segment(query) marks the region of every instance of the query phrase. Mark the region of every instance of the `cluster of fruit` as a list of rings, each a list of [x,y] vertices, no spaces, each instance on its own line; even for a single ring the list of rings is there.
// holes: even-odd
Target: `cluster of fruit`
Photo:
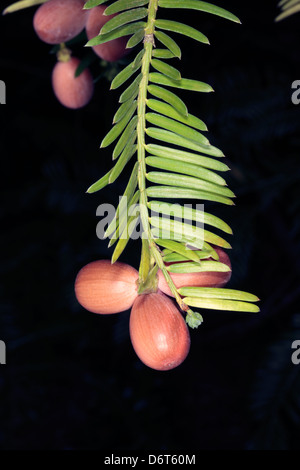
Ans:
[[[103,25],[115,15],[105,16],[104,12],[107,6],[101,5],[89,10],[83,10],[85,0],[49,0],[38,8],[34,16],[33,23],[34,29],[38,36],[43,42],[54,45],[61,44],[61,49],[58,55],[58,61],[53,70],[52,77],[52,84],[55,95],[61,104],[72,109],[77,109],[86,105],[92,97],[94,88],[93,79],[88,67],[84,69],[77,77],[76,72],[80,64],[79,58],[71,57],[70,51],[64,47],[64,44],[74,38],[85,29],[88,40],[98,35]],[[94,52],[105,61],[112,62],[116,61],[123,57],[126,53],[126,42],[125,38],[118,38],[107,43],[99,45],[93,47]]]
[[[180,312],[171,299],[166,295],[173,296],[162,272],[158,271],[158,291],[138,295],[138,273],[132,266],[118,262],[113,264],[108,260],[99,260],[88,264],[79,271],[75,283],[75,292],[78,302],[89,311],[98,314],[110,314],[122,312],[132,307],[130,318],[130,337],[134,350],[142,362],[151,368],[157,370],[170,370],[181,364],[187,356],[190,348],[190,337],[188,328]],[[177,288],[188,286],[207,287],[222,287],[230,280],[231,271],[223,272],[172,273],[171,276],[174,283]],[[215,247],[221,262],[231,267],[229,257],[222,249]]]

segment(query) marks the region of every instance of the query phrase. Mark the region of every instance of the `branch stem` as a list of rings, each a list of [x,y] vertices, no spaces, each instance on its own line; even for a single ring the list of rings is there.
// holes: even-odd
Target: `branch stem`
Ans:
[[[157,265],[161,270],[167,282],[170,289],[181,309],[187,312],[188,306],[182,300],[175,286],[169,273],[166,268],[160,251],[152,235],[149,221],[149,217],[147,204],[148,202],[146,190],[146,165],[145,161],[146,153],[145,149],[146,109],[147,90],[149,78],[150,67],[154,42],[155,20],[158,7],[158,0],[150,0],[148,10],[148,21],[145,29],[144,46],[144,54],[142,62],[142,79],[139,86],[138,103],[138,117],[137,130],[138,152],[138,161],[139,165],[138,172],[138,182],[140,193],[140,214],[143,231],[143,236],[148,242],[149,250],[153,257]],[[141,283],[142,279],[140,277],[140,287],[139,292],[142,293]],[[140,273],[144,271],[141,265]]]

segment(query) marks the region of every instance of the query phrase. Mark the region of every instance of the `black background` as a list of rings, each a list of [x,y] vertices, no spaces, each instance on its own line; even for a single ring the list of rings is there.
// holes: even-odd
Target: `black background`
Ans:
[[[291,83],[299,77],[300,14],[275,25],[276,1],[252,2],[228,0],[217,3],[241,17],[242,26],[206,14],[174,12],[170,16],[196,26],[210,38],[210,47],[179,38],[183,53],[180,66],[183,76],[209,82],[215,90],[214,94],[181,93],[190,110],[208,124],[211,140],[224,151],[231,173],[226,175],[229,185],[238,196],[235,208],[213,208],[214,213],[223,217],[233,228],[231,259],[234,271],[229,287],[255,292],[261,299],[261,313],[257,315],[206,311],[203,326],[191,332],[192,344],[189,356],[180,368],[161,373],[149,369],[138,360],[131,346],[128,331],[129,312],[106,317],[89,314],[74,299],[73,285],[78,270],[90,261],[111,257],[106,242],[96,238],[96,207],[103,202],[116,204],[130,173],[129,167],[115,184],[94,195],[85,194],[86,189],[111,167],[110,149],[99,151],[99,144],[110,127],[113,114],[117,108],[118,92],[109,92],[109,83],[104,76],[97,83],[94,98],[86,108],[75,112],[64,108],[54,98],[50,77],[56,56],[49,54],[51,47],[39,41],[32,28],[33,8],[0,18],[0,77],[7,85],[7,104],[0,107],[1,201],[1,237],[0,338],[7,344],[7,365],[0,366],[0,447],[5,449],[83,449],[145,450],[260,449],[298,449],[300,434],[300,367],[291,363],[291,342],[300,338],[299,297],[300,108],[291,103]],[[139,242],[131,242],[121,260],[139,267]],[[114,72],[95,62],[92,67],[94,76]],[[76,46],[74,53],[82,58],[86,52]]]

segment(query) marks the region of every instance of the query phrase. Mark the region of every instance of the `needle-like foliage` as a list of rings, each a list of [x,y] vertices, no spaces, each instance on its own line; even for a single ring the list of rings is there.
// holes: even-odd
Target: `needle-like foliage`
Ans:
[[[229,270],[228,266],[220,262],[214,247],[230,248],[228,241],[209,230],[193,225],[194,221],[216,228],[225,234],[232,234],[231,229],[225,222],[209,213],[194,209],[188,210],[180,204],[170,204],[165,200],[194,200],[216,202],[227,205],[233,205],[234,194],[227,186],[223,175],[229,168],[222,162],[223,152],[211,145],[207,136],[207,127],[203,120],[189,113],[186,104],[177,94],[178,89],[204,93],[214,91],[209,84],[183,77],[180,70],[170,62],[181,58],[181,49],[172,35],[184,35],[205,45],[210,43],[203,33],[188,25],[162,17],[171,9],[184,9],[216,15],[236,23],[241,23],[236,16],[220,7],[198,0],[117,0],[108,4],[104,15],[117,14],[104,25],[99,34],[88,42],[86,46],[95,46],[124,36],[128,38],[127,49],[142,44],[142,48],[131,62],[112,80],[111,89],[122,87],[119,102],[120,106],[114,117],[113,126],[101,143],[102,148],[114,144],[112,154],[116,164],[110,171],[88,189],[88,193],[93,193],[114,182],[128,163],[136,160],[125,194],[128,205],[120,203],[114,219],[105,234],[111,237],[110,246],[116,243],[112,258],[113,263],[119,258],[139,220],[147,243],[143,243],[143,251],[140,272],[140,285],[146,284],[154,266],[158,266],[163,272],[180,307],[188,313],[187,320],[190,326],[195,327],[201,323],[201,316],[192,312],[188,306],[226,310],[257,312],[259,308],[252,303],[258,300],[256,296],[220,289],[205,289],[197,288],[188,292],[178,292],[168,272],[188,273],[208,271],[221,272]],[[84,7],[89,9],[107,2],[103,0],[89,0]],[[173,254],[174,264],[169,268],[165,263]],[[132,207],[138,203],[138,209],[131,213]],[[161,216],[153,216],[153,211]]]
[[[278,5],[281,9],[282,10],[280,14],[275,18],[275,21],[278,22],[284,19],[289,17],[294,14],[300,12],[300,0],[281,0]]]

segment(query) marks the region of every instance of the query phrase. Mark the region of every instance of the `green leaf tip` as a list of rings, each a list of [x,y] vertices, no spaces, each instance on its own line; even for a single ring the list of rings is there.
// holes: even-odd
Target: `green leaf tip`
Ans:
[[[108,0],[89,0],[84,4],[83,9],[89,10],[88,9],[94,8],[94,7],[102,4],[106,2]]]

